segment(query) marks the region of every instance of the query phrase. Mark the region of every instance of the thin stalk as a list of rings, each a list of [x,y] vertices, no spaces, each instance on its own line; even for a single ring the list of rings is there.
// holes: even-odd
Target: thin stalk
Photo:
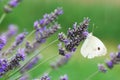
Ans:
[[[0,19],[0,25],[4,19],[6,15],[6,13],[3,13]]]
[[[13,53],[15,53],[18,48],[21,47],[22,44],[24,44],[25,41],[36,31],[34,30],[27,35],[26,38],[23,40],[23,42],[19,45],[16,48],[15,50],[13,50]],[[10,48],[6,51],[1,52],[4,53],[4,54],[1,55],[5,55],[6,53],[8,53],[9,50],[10,50]],[[9,58],[8,60],[11,59],[12,57]],[[5,53],[4,52],[5,52]]]
[[[87,79],[84,80],[89,80],[96,75],[99,71],[97,71],[95,72],[89,76],[88,75]]]
[[[58,56],[58,53],[57,55],[50,57],[39,64],[37,65],[33,68],[27,71],[26,73],[28,73],[34,70],[40,66],[41,65],[47,62],[48,61],[49,61],[54,58]],[[23,76],[24,75],[21,75],[19,76],[14,80],[17,80]],[[49,74],[51,71],[52,70],[49,70]]]
[[[45,47],[38,52],[35,54],[37,55],[33,55],[23,66],[13,73],[9,76],[8,76],[7,80],[8,79],[14,75],[22,69],[28,64],[29,64],[29,63],[33,58],[37,56],[44,50],[50,46],[54,43],[58,41],[58,39],[55,40],[50,43]]]

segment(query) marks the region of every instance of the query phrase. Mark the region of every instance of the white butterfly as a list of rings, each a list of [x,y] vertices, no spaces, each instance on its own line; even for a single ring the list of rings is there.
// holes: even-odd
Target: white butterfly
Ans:
[[[89,58],[89,59],[99,56],[105,55],[107,52],[107,50],[105,46],[102,42],[101,40],[96,37],[91,34],[93,33],[88,34],[88,35],[81,48],[81,51],[80,51],[83,56]]]

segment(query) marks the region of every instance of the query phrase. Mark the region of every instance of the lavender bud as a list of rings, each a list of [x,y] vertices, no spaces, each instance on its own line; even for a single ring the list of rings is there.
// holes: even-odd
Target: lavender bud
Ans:
[[[25,32],[20,34],[16,37],[16,40],[15,45],[18,45],[22,43],[27,33]]]
[[[57,15],[62,15],[63,13],[63,12],[62,8],[59,8],[55,9],[54,13]]]
[[[1,77],[6,73],[6,69],[8,65],[8,62],[4,59],[0,59],[0,77]]]
[[[9,0],[11,1],[7,4],[11,7],[16,7],[18,4],[18,0]]]
[[[101,72],[106,73],[107,70],[103,64],[98,64],[98,70]]]
[[[66,73],[65,75],[60,77],[60,80],[68,80],[68,77]]]
[[[120,52],[118,52],[117,57],[118,58],[120,58]]]
[[[43,75],[40,79],[41,80],[51,80],[47,73]]]
[[[113,63],[110,59],[109,61],[106,61],[106,64],[108,68],[112,69],[113,67]]]
[[[20,58],[17,60],[24,60],[25,58],[25,49],[18,49],[18,51],[16,55],[16,58]]]
[[[1,51],[6,44],[7,42],[7,40],[6,36],[0,36],[0,49]]]
[[[63,56],[65,56],[65,52],[66,54],[65,49],[61,48],[60,48],[59,49],[59,54]]]
[[[65,38],[65,34],[61,32],[61,33],[58,34],[58,39],[62,42],[64,42]]]
[[[17,33],[18,29],[16,25],[12,24],[10,25],[9,26],[9,30],[7,32],[7,37],[9,37],[13,36]]]

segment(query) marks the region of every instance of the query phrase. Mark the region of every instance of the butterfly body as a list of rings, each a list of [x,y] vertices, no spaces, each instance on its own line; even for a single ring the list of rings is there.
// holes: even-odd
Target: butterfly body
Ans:
[[[107,50],[105,46],[101,40],[96,37],[91,34],[93,33],[88,34],[88,35],[81,48],[81,54],[85,57],[90,58],[90,59],[95,57],[105,55],[107,52]]]

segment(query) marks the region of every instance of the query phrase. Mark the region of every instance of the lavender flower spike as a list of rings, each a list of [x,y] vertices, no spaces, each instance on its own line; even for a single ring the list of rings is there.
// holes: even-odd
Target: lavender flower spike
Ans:
[[[88,27],[90,19],[88,18],[84,18],[83,22],[79,25],[76,24],[78,23],[73,24],[73,28],[71,29],[69,28],[67,32],[67,35],[66,35],[63,33],[59,33],[58,36],[59,41],[64,43],[65,47],[64,45],[64,48],[59,48],[59,54],[63,56],[65,56],[65,53],[69,53],[70,52],[71,53],[72,51],[72,53],[76,51],[76,49],[79,45],[81,41],[85,40],[88,34],[89,33],[87,29],[88,29]]]
[[[55,21],[58,16],[63,14],[63,12],[62,8],[58,8],[54,10],[55,11],[49,14],[45,14],[42,19],[39,20],[34,22],[34,28],[37,29],[40,27],[44,27],[48,25],[54,21]]]
[[[5,5],[4,9],[5,13],[10,13],[14,7],[17,7],[21,0],[10,0],[7,5]]]

